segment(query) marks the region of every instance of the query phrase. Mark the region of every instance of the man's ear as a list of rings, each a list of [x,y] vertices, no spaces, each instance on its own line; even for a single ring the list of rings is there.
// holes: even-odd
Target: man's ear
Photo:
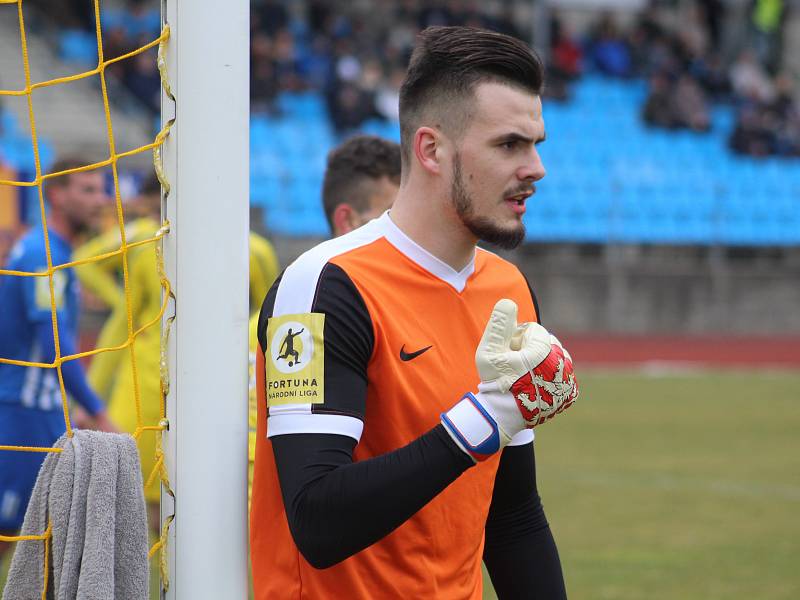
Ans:
[[[60,209],[62,203],[62,199],[64,195],[64,190],[62,186],[53,186],[48,189],[45,189],[45,197],[51,208],[56,208],[56,211]]]
[[[420,127],[415,133],[413,144],[414,155],[417,161],[424,170],[431,174],[437,174],[441,173],[441,157],[442,132],[430,127]]]
[[[340,203],[335,208],[332,215],[333,229],[334,236],[339,236],[348,233],[362,225],[359,213],[352,206],[347,203]]]

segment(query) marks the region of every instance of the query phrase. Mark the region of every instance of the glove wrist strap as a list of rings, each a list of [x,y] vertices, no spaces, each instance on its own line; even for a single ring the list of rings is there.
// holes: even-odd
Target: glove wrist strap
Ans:
[[[476,461],[482,461],[488,458],[508,442],[508,438],[499,428],[495,419],[476,398],[472,393],[467,392],[458,403],[448,411],[441,414],[441,420],[447,431],[457,444]]]

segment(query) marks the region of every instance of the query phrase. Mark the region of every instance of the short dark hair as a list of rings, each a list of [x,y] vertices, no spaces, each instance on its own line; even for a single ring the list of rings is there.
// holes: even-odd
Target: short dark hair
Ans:
[[[48,173],[53,174],[80,168],[93,164],[88,158],[80,155],[69,155],[58,159],[52,166]],[[70,185],[72,177],[75,173],[47,177],[44,181],[44,190],[45,200],[49,202],[50,198],[50,190],[57,189],[62,189]],[[91,172],[97,169],[87,171],[77,171],[80,172]]]
[[[59,173],[70,170],[82,168],[92,164],[86,157],[75,155],[63,157],[57,160],[50,169],[50,173]],[[62,175],[52,177],[47,177],[46,184],[54,187],[62,187],[68,185],[72,174]]]
[[[455,26],[425,28],[418,36],[416,46],[412,54],[406,77],[401,87],[399,105],[403,162],[410,160],[413,137],[426,111],[438,111],[441,120],[461,126],[466,122],[467,110],[458,110],[457,104],[471,99],[477,83],[496,82],[517,87],[540,96],[544,79],[544,66],[539,56],[523,42],[511,36],[480,28]]]
[[[400,146],[394,142],[372,135],[357,135],[350,138],[335,148],[328,154],[322,192],[323,206],[328,222],[333,230],[333,212],[339,204],[346,202],[358,211],[362,212],[369,209],[369,187],[364,184],[386,177],[399,185],[401,168]]]

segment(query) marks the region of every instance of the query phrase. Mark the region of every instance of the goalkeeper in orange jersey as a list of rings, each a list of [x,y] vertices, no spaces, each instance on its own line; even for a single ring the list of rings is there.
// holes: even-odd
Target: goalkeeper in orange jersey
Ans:
[[[523,42],[495,32],[465,27],[432,27],[420,33],[400,95],[402,178],[392,209],[352,232],[312,248],[287,267],[264,301],[257,330],[261,350],[256,368],[259,417],[250,532],[254,592],[257,599],[422,598],[482,599],[482,565],[484,561],[500,600],[527,598],[561,600],[567,595],[557,550],[536,485],[533,428],[566,410],[579,396],[571,357],[543,327],[534,293],[519,268],[476,245],[480,240],[513,249],[525,238],[525,205],[545,171],[536,146],[545,136],[541,97],[544,75],[541,61]],[[280,358],[280,344],[289,331],[305,330],[293,343],[301,362],[290,365]]]

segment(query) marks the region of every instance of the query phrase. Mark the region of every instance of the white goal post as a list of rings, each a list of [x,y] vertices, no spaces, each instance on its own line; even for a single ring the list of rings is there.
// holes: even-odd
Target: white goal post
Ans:
[[[168,540],[169,587],[166,599],[247,599],[247,548],[247,372],[249,181],[249,2],[238,0],[227,2],[162,0],[162,14],[171,31],[166,56],[169,83],[176,102],[162,95],[162,122],[177,117],[163,148],[165,174],[171,187],[165,206],[171,229],[164,239],[165,268],[176,295],[174,323],[170,327],[168,351],[170,385],[167,403],[169,430],[164,433],[164,451],[175,502],[162,491],[161,521],[175,513]]]

